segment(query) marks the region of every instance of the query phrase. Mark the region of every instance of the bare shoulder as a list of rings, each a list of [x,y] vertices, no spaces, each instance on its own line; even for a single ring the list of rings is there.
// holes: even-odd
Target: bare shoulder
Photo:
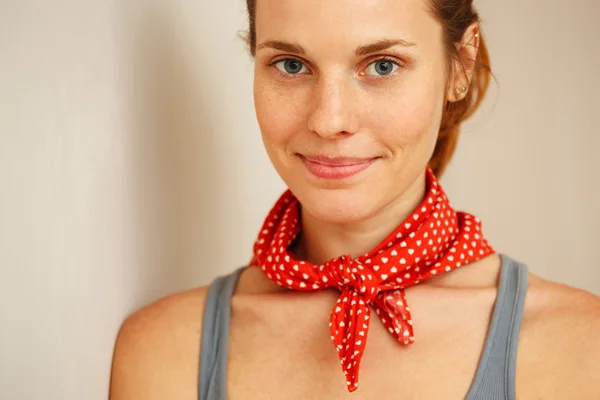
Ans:
[[[567,329],[564,335],[572,339],[568,333],[576,330],[581,334],[587,334],[590,341],[594,339],[600,344],[600,338],[596,329],[600,327],[600,297],[589,292],[566,285],[546,280],[535,275],[530,274],[528,294],[530,298],[533,312],[532,317],[547,326],[556,328],[560,326]],[[566,337],[557,333],[560,338]]]
[[[197,400],[197,376],[203,311],[208,287],[199,288],[174,294],[159,300],[143,308],[129,316],[122,325],[116,341],[112,367],[110,396],[110,400],[133,400],[142,399],[146,400],[170,398]]]
[[[530,275],[528,290],[519,347],[520,352],[522,348],[525,354],[519,363],[531,383],[536,377],[544,387],[537,390],[539,396],[541,390],[547,391],[547,398],[600,398],[600,320],[600,297],[586,291],[543,279],[534,275]]]

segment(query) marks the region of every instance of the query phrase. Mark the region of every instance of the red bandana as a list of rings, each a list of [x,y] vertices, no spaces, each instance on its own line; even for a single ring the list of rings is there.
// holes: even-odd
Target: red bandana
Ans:
[[[332,287],[338,288],[342,292],[330,317],[330,334],[339,355],[349,391],[354,392],[358,386],[358,373],[367,338],[371,305],[389,332],[402,343],[406,345],[414,342],[412,321],[404,290],[436,275],[444,273],[493,254],[494,250],[482,236],[480,220],[472,215],[454,210],[430,168],[426,170],[427,192],[425,198],[412,214],[372,251],[354,259],[344,254],[319,266],[295,259],[287,250],[300,231],[299,216],[299,202],[289,190],[282,195],[268,215],[255,244],[252,264],[260,267],[270,280],[285,288],[303,291],[314,291]]]

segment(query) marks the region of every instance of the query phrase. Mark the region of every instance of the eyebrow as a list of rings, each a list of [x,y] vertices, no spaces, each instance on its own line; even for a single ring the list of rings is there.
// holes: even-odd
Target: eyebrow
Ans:
[[[411,47],[417,44],[401,39],[383,39],[370,44],[359,46],[355,51],[356,56],[362,56],[388,49],[395,46]],[[269,48],[282,51],[305,55],[306,51],[301,45],[277,40],[268,40],[257,46],[257,50],[265,48]]]
[[[355,54],[358,56],[362,56],[377,52],[379,52],[390,48],[396,46],[411,47],[416,46],[416,44],[402,39],[383,39],[371,44],[360,46],[356,49]]]

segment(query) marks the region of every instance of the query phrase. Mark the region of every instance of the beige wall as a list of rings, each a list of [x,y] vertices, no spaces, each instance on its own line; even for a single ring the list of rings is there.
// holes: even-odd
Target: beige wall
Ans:
[[[261,220],[283,188],[264,154],[254,116],[252,100],[252,65],[236,32],[245,26],[243,1],[82,1],[0,0],[0,317],[0,399],[106,399],[113,339],[124,316],[139,306],[168,292],[201,284],[246,262]],[[597,117],[600,100],[599,2],[595,0],[557,1],[504,0],[480,2],[498,83],[480,114],[468,125],[456,157],[443,182],[455,206],[481,216],[486,233],[499,250],[526,262],[539,275],[600,293],[600,270],[596,255],[600,222],[598,177],[592,162],[600,147]]]

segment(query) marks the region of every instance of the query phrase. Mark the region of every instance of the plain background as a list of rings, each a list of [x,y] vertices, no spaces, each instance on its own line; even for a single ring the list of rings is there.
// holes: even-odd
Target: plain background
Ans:
[[[125,316],[142,305],[168,293],[202,284],[247,262],[262,219],[284,187],[271,166],[262,147],[252,102],[252,62],[238,33],[246,27],[245,5],[242,1],[172,0],[167,2],[134,0],[0,0],[0,399],[106,399],[114,339]],[[596,165],[600,143],[598,120],[600,85],[600,3],[596,0],[489,0],[478,2],[498,84],[494,84],[483,109],[465,127],[456,157],[442,182],[455,207],[477,214],[483,221],[484,231],[496,249],[528,264],[534,273],[600,294],[600,266],[597,260],[600,194]]]

